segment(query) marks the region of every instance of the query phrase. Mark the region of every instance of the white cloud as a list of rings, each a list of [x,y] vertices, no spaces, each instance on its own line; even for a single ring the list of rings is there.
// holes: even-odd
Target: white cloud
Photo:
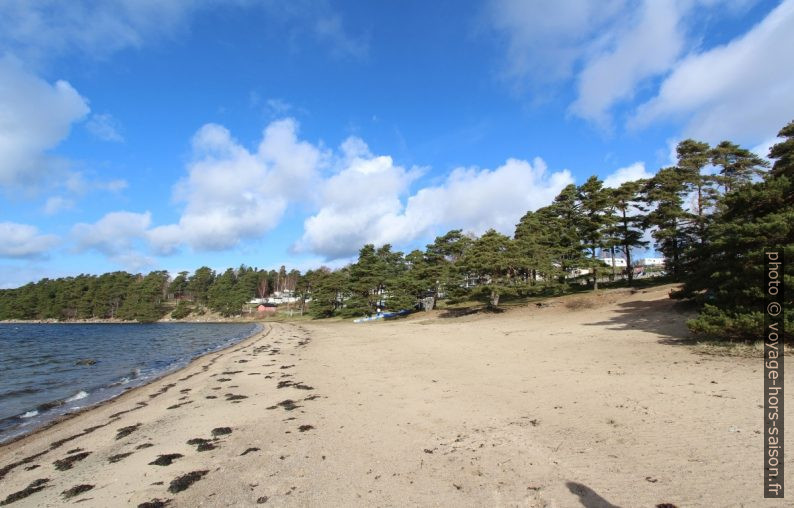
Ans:
[[[60,212],[72,209],[74,206],[74,201],[60,196],[52,196],[46,200],[43,210],[45,214],[50,215],[54,215]]]
[[[104,0],[100,2],[85,0],[71,0],[66,2],[55,0],[6,0],[0,3],[0,46],[18,55],[29,62],[42,61],[72,53],[99,58],[106,58],[116,52],[128,48],[140,48],[146,44],[178,36],[188,31],[193,18],[202,11],[241,9],[265,11],[267,20],[287,23],[287,38],[292,39],[295,31],[304,32],[335,56],[362,58],[367,56],[368,44],[366,37],[355,37],[344,28],[342,18],[327,0],[295,0],[288,2],[265,0]]]
[[[549,204],[562,188],[574,180],[567,170],[549,173],[540,157],[532,162],[510,159],[495,169],[459,168],[451,172],[440,184],[410,193],[411,186],[423,171],[417,168],[407,169],[395,163],[390,156],[372,154],[364,141],[355,137],[348,138],[334,154],[298,138],[296,123],[292,118],[269,123],[254,151],[237,142],[225,127],[215,124],[204,125],[193,137],[193,159],[187,166],[187,174],[174,188],[175,200],[185,204],[178,222],[152,227],[150,213],[112,212],[93,224],[78,224],[72,229],[78,250],[93,250],[103,253],[116,262],[130,266],[137,262],[132,257],[147,263],[151,260],[136,252],[145,242],[156,254],[167,255],[186,245],[196,250],[223,250],[235,247],[244,240],[261,238],[279,224],[289,205],[313,206],[315,213],[305,220],[303,235],[294,246],[296,252],[312,253],[328,260],[337,260],[352,255],[365,243],[402,245],[451,228],[462,228],[479,234],[491,227],[510,234],[524,212]],[[622,173],[637,175],[637,168],[632,166]],[[321,171],[330,167],[330,174],[324,177]]]
[[[410,184],[418,175],[416,171],[409,171],[395,164],[390,156],[373,156],[364,142],[357,138],[349,138],[342,146],[341,170],[324,182],[320,210],[304,222],[304,236],[296,246],[297,250],[314,252],[331,259],[347,256],[356,251],[364,244],[370,242],[382,243],[400,240],[396,238],[383,239],[395,232],[385,223],[402,211],[400,197],[407,192]]]
[[[59,242],[59,237],[52,235],[40,234],[38,230],[35,226],[9,222],[0,222],[0,257],[15,258],[33,258],[43,256]]]
[[[67,137],[72,124],[82,119],[89,111],[87,103],[67,81],[59,81],[51,84],[23,69],[18,62],[5,56],[0,61],[0,102],[2,109],[0,120],[0,186],[34,185],[46,177],[53,177],[53,171],[60,167],[60,163],[46,153]]]
[[[769,160],[769,152],[772,146],[773,146],[784,141],[784,138],[780,138],[775,136],[763,141],[757,145],[750,149],[750,151],[763,158]]]
[[[73,226],[71,234],[78,252],[93,250],[107,256],[109,260],[131,271],[136,271],[154,266],[155,260],[141,252],[148,237],[148,230],[151,224],[151,212],[138,213],[125,211],[109,212],[96,222],[91,224],[79,223]]]
[[[523,0],[494,0],[489,4],[488,13],[489,21],[494,28],[505,35],[507,40],[507,75],[517,79],[530,79],[537,82],[546,83],[570,78],[574,73],[576,64],[586,52],[589,44],[613,19],[615,15],[625,9],[624,0],[609,0],[594,2],[590,0],[561,0],[550,2],[527,2]]]
[[[358,59],[363,59],[368,56],[369,46],[366,39],[353,37],[344,29],[342,18],[338,14],[329,12],[319,17],[315,22],[314,30],[319,41],[330,46],[333,55],[339,57],[352,57]]]
[[[284,116],[292,109],[292,105],[282,99],[276,98],[271,98],[266,101],[267,109],[275,116]]]
[[[794,46],[794,0],[784,0],[758,25],[724,46],[703,50],[704,31],[719,25],[715,23],[695,23],[700,19],[713,19],[721,23],[742,16],[757,0],[645,0],[641,2],[578,0],[550,2],[527,2],[520,0],[492,0],[488,12],[489,24],[506,37],[506,73],[517,83],[528,86],[537,94],[547,93],[549,83],[557,84],[575,80],[577,96],[568,108],[571,113],[607,129],[611,127],[614,112],[629,118],[628,127],[635,128],[670,118],[686,122],[684,137],[691,136],[714,142],[729,138],[744,143],[756,144],[766,140],[794,116],[794,103],[790,99],[790,90],[794,88],[794,54],[787,49]],[[656,96],[638,107],[637,98],[642,90]],[[655,82],[663,77],[661,87]]]
[[[146,232],[151,223],[151,216],[150,212],[140,213],[121,211],[108,213],[94,224],[78,223],[72,229],[72,235],[76,243],[78,251],[94,250],[113,258],[120,258],[128,255],[134,249],[135,241],[146,237]]]
[[[612,188],[616,188],[625,182],[651,178],[654,175],[646,170],[644,162],[636,162],[628,166],[620,168],[616,170],[605,178],[603,183],[604,187]]]
[[[353,137],[343,145],[345,167],[327,182],[320,211],[305,221],[303,236],[296,246],[297,251],[310,251],[334,259],[352,255],[365,243],[401,245],[447,228],[460,228],[480,234],[490,227],[512,235],[516,223],[525,212],[550,203],[562,188],[573,181],[568,170],[548,174],[545,162],[538,158],[533,162],[511,159],[497,169],[458,168],[449,175],[441,185],[424,188],[407,198],[404,206],[401,199],[418,173],[395,165],[390,157],[371,155],[361,140]]]
[[[94,180],[87,179],[83,173],[77,172],[70,172],[63,180],[62,185],[67,191],[77,195],[83,195],[89,192],[98,191],[119,192],[127,188],[128,182],[123,179],[117,179],[108,181]]]
[[[323,155],[319,149],[308,143],[297,139],[297,123],[291,119],[272,122],[265,130],[256,151],[250,151],[233,139],[228,129],[216,124],[206,124],[195,134],[193,141],[194,160],[188,165],[188,174],[175,188],[176,199],[186,204],[178,223],[155,228],[147,234],[153,246],[160,253],[171,253],[181,244],[187,244],[198,250],[220,250],[233,247],[246,238],[260,237],[279,223],[290,200],[305,200],[309,198],[311,188],[317,179]]]
[[[165,2],[150,0],[112,0],[100,2],[46,0],[34,2],[23,0],[11,0],[0,3],[0,44],[29,59],[40,59],[72,52],[103,57],[121,49],[141,46],[146,42],[166,36],[183,27],[188,15],[202,4],[185,0],[176,0]]]
[[[682,13],[679,2],[647,1],[630,17],[634,18],[624,30],[618,28],[609,49],[592,57],[587,61],[578,77],[578,97],[571,106],[571,111],[581,117],[595,122],[603,127],[609,127],[610,121],[609,109],[616,103],[633,97],[637,85],[646,79],[667,71],[673,64],[684,47],[684,34],[679,25]]]
[[[794,45],[794,1],[786,0],[774,9],[766,18],[747,33],[725,45],[690,55],[678,64],[672,73],[662,84],[657,95],[639,108],[632,122],[634,127],[643,127],[657,120],[668,118],[677,118],[686,120],[685,134],[714,143],[724,139],[730,139],[743,143],[758,143],[768,139],[794,117],[794,102],[790,96],[794,86],[794,53],[790,50]]]
[[[124,140],[123,136],[119,133],[120,127],[118,121],[109,114],[93,114],[86,124],[86,128],[95,136],[100,140],[114,142],[123,142]]]

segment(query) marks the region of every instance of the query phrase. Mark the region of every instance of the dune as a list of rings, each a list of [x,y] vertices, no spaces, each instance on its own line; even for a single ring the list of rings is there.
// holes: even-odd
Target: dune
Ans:
[[[597,297],[567,298],[493,314],[482,313],[453,317],[439,311],[390,322],[358,324],[338,322],[271,323],[265,331],[225,350],[205,355],[181,370],[0,448],[0,501],[12,506],[55,506],[78,502],[83,506],[528,506],[532,507],[687,506],[783,506],[762,502],[762,360],[700,354],[686,344],[685,313],[675,308],[664,287],[640,292],[603,292]]]

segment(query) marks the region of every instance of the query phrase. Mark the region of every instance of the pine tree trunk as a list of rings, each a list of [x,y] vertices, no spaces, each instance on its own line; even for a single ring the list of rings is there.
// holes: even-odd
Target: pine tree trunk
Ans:
[[[626,264],[627,264],[626,271],[628,278],[629,287],[633,285],[633,268],[631,260],[630,246],[625,244]]]
[[[493,289],[491,291],[491,295],[490,299],[491,307],[497,307],[499,303],[499,299],[500,295],[498,291],[497,291]]]
[[[612,266],[611,265],[612,270],[611,271],[611,281],[614,282],[616,276],[615,263],[615,249],[614,245],[610,246],[610,247]]]

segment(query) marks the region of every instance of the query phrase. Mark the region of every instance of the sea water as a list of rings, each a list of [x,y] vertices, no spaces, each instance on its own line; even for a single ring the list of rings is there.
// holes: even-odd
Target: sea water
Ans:
[[[181,367],[202,354],[223,348],[256,333],[262,326],[251,323],[220,324],[200,323],[106,324],[0,324],[0,443],[26,433],[57,417],[111,398],[134,386],[139,386]]]

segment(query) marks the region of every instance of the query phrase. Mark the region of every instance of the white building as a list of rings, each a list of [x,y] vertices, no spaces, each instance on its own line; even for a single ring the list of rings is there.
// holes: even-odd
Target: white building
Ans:
[[[296,302],[300,299],[294,295],[292,291],[287,290],[285,291],[277,291],[267,298],[267,303],[276,304],[276,305]]]
[[[247,303],[256,305],[265,304],[273,304],[277,305],[290,303],[294,303],[300,300],[293,292],[288,290],[286,291],[278,291],[274,293],[266,298],[253,298]]]
[[[664,267],[664,258],[656,257],[650,258],[641,258],[637,260],[636,264],[637,266],[652,267]]]
[[[627,266],[626,259],[619,257],[614,257],[614,267],[624,268]],[[613,257],[605,257],[600,259],[609,266],[613,266]]]

